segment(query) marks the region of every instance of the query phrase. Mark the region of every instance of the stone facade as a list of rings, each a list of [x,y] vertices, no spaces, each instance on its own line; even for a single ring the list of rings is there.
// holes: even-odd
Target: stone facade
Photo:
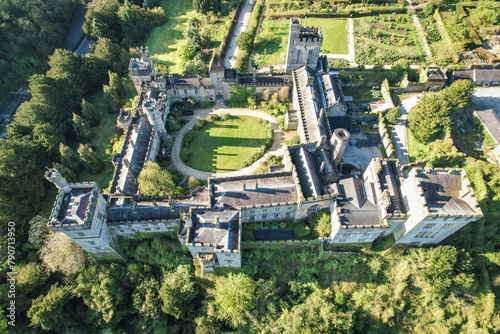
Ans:
[[[128,111],[120,111],[119,120],[126,132],[122,151],[113,157],[115,171],[106,201],[96,183],[68,183],[54,168],[46,171],[46,178],[60,188],[49,223],[51,230],[63,232],[97,258],[121,258],[115,249],[119,238],[134,238],[137,233],[176,233],[179,240],[199,262],[205,273],[219,267],[241,267],[241,238],[243,225],[251,222],[289,220],[300,223],[323,208],[332,213],[332,231],[325,241],[337,244],[372,242],[379,237],[393,233],[397,244],[410,245],[435,244],[482,216],[470,184],[463,170],[423,169],[416,165],[400,166],[396,159],[373,159],[366,171],[347,175],[340,175],[339,167],[350,136],[346,129],[337,129],[332,133],[327,116],[345,115],[346,107],[339,80],[329,73],[326,59],[318,57],[323,37],[320,28],[301,27],[300,20],[291,19],[286,69],[291,75],[273,73],[264,75],[252,73],[240,74],[234,69],[226,69],[221,59],[215,54],[210,63],[208,77],[187,77],[156,74],[148,48],[141,49],[141,59],[131,59],[129,71],[141,100],[135,117]],[[170,109],[169,103],[187,98],[204,101],[230,97],[230,86],[234,84],[261,92],[267,89],[273,92],[293,84],[292,95],[294,110],[287,113],[285,122],[290,129],[296,128],[303,144],[288,146],[284,152],[283,165],[266,174],[209,178],[207,186],[194,189],[189,196],[148,199],[141,198],[137,177],[147,161],[154,161],[161,141],[166,137],[165,122]]]
[[[288,43],[286,62],[286,68],[285,73],[290,74],[295,69],[301,67],[305,64],[311,67],[312,70],[316,70],[323,38],[322,32],[320,27],[302,27],[300,18],[291,18],[290,23]]]

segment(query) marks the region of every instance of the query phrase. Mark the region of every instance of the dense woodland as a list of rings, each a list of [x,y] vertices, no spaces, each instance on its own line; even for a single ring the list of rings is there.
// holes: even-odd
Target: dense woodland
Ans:
[[[0,205],[1,277],[7,277],[7,271],[16,271],[16,327],[8,327],[5,310],[10,301],[7,296],[9,285],[3,280],[0,285],[0,333],[230,333],[450,333],[499,332],[500,265],[498,223],[500,216],[500,168],[483,160],[463,157],[451,161],[439,154],[435,164],[464,166],[486,217],[465,227],[439,246],[405,251],[390,248],[391,236],[360,248],[335,248],[315,242],[262,244],[250,242],[242,245],[243,265],[241,270],[222,270],[202,276],[194,265],[189,252],[181,247],[174,234],[140,235],[136,240],[121,240],[119,250],[125,260],[120,262],[97,262],[66,236],[49,232],[44,218],[37,216],[49,184],[43,178],[44,166],[57,166],[70,181],[83,169],[96,175],[103,164],[88,144],[102,115],[87,100],[97,91],[103,90],[109,112],[116,113],[123,104],[125,95],[121,77],[126,73],[127,55],[123,48],[139,43],[145,36],[140,33],[125,36],[124,31],[135,31],[131,23],[147,24],[147,9],[132,3],[118,4],[112,1],[93,1],[94,8],[87,14],[87,34],[96,41],[93,53],[82,57],[68,51],[56,50],[49,58],[50,70],[45,74],[34,75],[28,80],[32,99],[22,105],[4,140],[0,140]],[[409,117],[410,129],[421,142],[432,143],[446,140],[456,121],[471,103],[471,85],[459,83],[435,95],[429,94]],[[164,182],[160,191],[173,194],[175,180],[152,163],[141,177],[155,185],[160,177]],[[7,268],[6,229],[8,221],[16,222],[16,265],[14,270]],[[0,7],[3,16],[25,18],[13,1],[3,1]],[[397,119],[398,111],[385,116],[390,120]],[[126,21],[130,15],[136,15],[136,21]],[[199,185],[195,180],[188,180],[192,187]],[[439,116],[431,123],[429,115]]]
[[[35,0],[3,0],[0,5],[0,101],[8,90],[17,90],[20,84],[24,84],[32,74],[42,71],[46,68],[47,58],[61,42],[70,18],[74,0],[55,0],[51,1]]]

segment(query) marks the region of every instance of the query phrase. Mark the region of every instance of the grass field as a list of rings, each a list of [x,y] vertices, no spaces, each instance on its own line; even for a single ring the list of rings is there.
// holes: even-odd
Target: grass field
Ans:
[[[182,33],[186,29],[189,19],[198,16],[192,5],[192,0],[163,0],[161,5],[167,16],[167,22],[159,27],[155,27],[151,32],[146,42],[155,61],[158,61],[168,66],[171,73],[181,73],[182,69],[178,60],[176,53],[177,49],[186,42]]]
[[[285,63],[288,38],[289,24],[289,20],[283,19],[276,20],[270,19],[264,19],[256,41],[254,61],[255,65],[274,65]]]
[[[204,127],[198,131],[188,147],[192,153],[186,164],[191,167],[200,170],[212,172],[228,172],[241,169],[243,162],[251,156],[259,151],[261,146],[265,144],[266,138],[266,131],[263,126],[259,123],[259,118],[243,116],[231,116],[229,120],[210,122]]]
[[[318,26],[322,28],[323,36],[323,43],[321,49],[321,53],[338,54],[348,54],[347,33],[347,20],[338,19],[322,18],[307,18],[304,23],[304,25],[309,26]]]
[[[411,131],[408,129],[407,133],[408,135],[408,148],[409,160],[410,162],[414,162],[421,161],[426,158],[429,152],[429,149],[427,144],[423,144],[415,140],[413,136]]]

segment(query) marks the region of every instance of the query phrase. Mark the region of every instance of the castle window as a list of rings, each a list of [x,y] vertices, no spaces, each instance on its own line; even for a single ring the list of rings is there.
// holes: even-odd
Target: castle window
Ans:
[[[267,219],[267,214],[263,214],[265,215],[262,215],[262,219]]]
[[[195,94],[199,94],[199,91],[197,90],[195,90]]]
[[[255,213],[254,210],[249,210],[249,214],[254,214]]]
[[[263,209],[262,212],[267,212],[267,209]]]
[[[151,231],[151,228],[145,228],[144,231]]]
[[[428,223],[430,224],[426,224],[424,227],[425,229],[429,229],[433,228],[436,224],[437,223]]]
[[[288,217],[292,216],[291,215],[291,212],[287,212],[285,215]]]
[[[419,242],[411,242],[410,245],[418,245],[421,243]]]
[[[94,241],[88,241],[88,244],[90,245],[94,245],[97,243]]]
[[[418,233],[415,237],[416,238],[433,238],[439,233],[437,232],[422,232]]]
[[[102,247],[97,246],[96,245],[95,250],[102,250]]]
[[[452,228],[454,224],[450,223],[446,223],[448,224],[444,224],[441,228],[442,229],[448,229]]]
[[[159,227],[155,227],[155,230],[160,230],[162,228]]]
[[[340,239],[337,241],[341,243],[346,242],[347,239]]]
[[[226,260],[227,263],[232,263],[234,261],[232,260]]]
[[[76,233],[78,234],[78,236],[84,237],[85,235],[85,233],[81,232]]]
[[[121,233],[125,233],[126,232],[122,229],[119,229],[120,234]]]
[[[319,205],[314,205],[310,207],[309,207],[307,211],[307,215],[309,215],[313,214],[317,212],[321,209],[321,206]]]
[[[97,215],[97,216],[100,221],[101,219],[102,221],[103,215],[100,211]]]
[[[274,216],[276,218],[280,217],[279,216],[279,213],[275,213]]]

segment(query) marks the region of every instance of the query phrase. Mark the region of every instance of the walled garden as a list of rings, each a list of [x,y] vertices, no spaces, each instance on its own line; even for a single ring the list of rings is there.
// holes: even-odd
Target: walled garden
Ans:
[[[419,45],[418,38],[414,30],[408,15],[385,15],[354,19],[354,26],[356,63],[360,65],[375,64],[390,64],[400,59],[406,59],[412,62],[418,62],[423,59],[423,55]]]

